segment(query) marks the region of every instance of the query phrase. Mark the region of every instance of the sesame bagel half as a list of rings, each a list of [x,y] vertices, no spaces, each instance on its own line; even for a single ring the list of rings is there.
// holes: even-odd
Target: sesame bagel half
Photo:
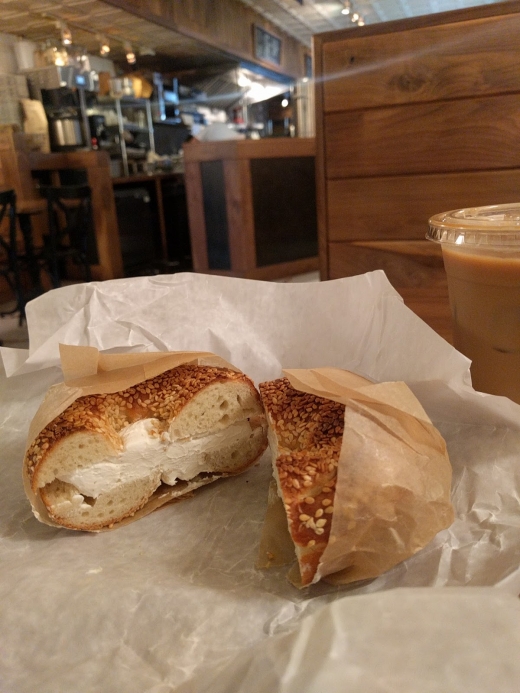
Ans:
[[[333,509],[338,465],[344,427],[344,405],[293,389],[287,377],[259,384],[260,394],[267,415],[269,446],[272,454],[273,474],[278,486],[278,493],[284,503],[290,535],[294,544],[300,571],[302,586],[310,584],[314,577],[321,557],[329,540]]]
[[[24,481],[36,516],[43,521],[77,530],[98,531],[115,526],[136,514],[140,515],[221,477],[237,474],[245,470],[259,458],[267,446],[265,417],[258,393],[250,379],[243,374],[229,369],[210,366],[181,365],[120,392],[80,397],[43,429],[29,447],[24,460]]]

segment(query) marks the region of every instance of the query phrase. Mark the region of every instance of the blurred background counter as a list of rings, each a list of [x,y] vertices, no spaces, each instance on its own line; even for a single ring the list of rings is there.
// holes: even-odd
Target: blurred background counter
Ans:
[[[28,153],[28,166],[35,180],[42,185],[77,185],[88,184],[92,192],[93,223],[95,238],[90,258],[92,275],[95,280],[102,280],[142,274],[151,274],[191,267],[188,223],[186,209],[183,173],[155,173],[118,177],[111,176],[110,158],[105,151],[71,151],[61,153]]]
[[[194,271],[260,279],[273,279],[316,270],[318,266],[318,244],[316,224],[315,161],[315,139],[310,138],[269,138],[258,140],[232,140],[212,142],[191,141],[184,145],[184,163]]]

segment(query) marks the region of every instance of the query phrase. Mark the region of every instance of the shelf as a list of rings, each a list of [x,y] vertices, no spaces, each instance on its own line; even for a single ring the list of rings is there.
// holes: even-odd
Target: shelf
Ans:
[[[133,132],[140,133],[144,133],[148,134],[150,132],[149,131],[147,127],[143,127],[133,123],[125,123],[124,121],[123,125],[124,129]]]
[[[150,104],[150,99],[140,99],[133,97],[128,97],[124,96],[120,98],[116,98],[103,96],[97,98],[97,102],[99,106],[107,106],[114,105],[118,102],[122,108],[130,107],[137,108],[145,108],[146,110],[148,104]]]
[[[147,99],[140,99],[125,97],[118,99],[103,97],[98,97],[97,104],[100,109],[109,107],[113,107],[116,112],[118,121],[116,126],[119,133],[119,141],[118,145],[123,165],[123,172],[125,176],[129,176],[129,159],[145,159],[148,151],[155,152],[154,134],[150,101]],[[125,142],[124,131],[139,134],[144,134],[148,135],[149,141],[149,145],[148,149],[138,149],[130,147],[126,141]],[[123,116],[123,112],[129,109],[136,110],[144,109],[146,117],[146,128],[133,122],[125,122]],[[114,150],[111,150],[111,156],[114,157]]]
[[[141,99],[129,97],[124,97],[119,100],[122,108],[130,107],[135,108],[145,108],[151,103],[149,99]]]

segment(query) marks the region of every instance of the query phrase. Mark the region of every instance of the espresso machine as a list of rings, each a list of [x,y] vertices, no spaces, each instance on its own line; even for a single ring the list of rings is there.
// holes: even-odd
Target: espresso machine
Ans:
[[[97,73],[92,71],[80,72],[78,68],[70,65],[64,66],[51,65],[43,68],[27,71],[26,75],[28,80],[31,97],[40,100],[43,104],[47,118],[51,145],[51,150],[57,152],[91,148],[91,136],[87,112],[87,99],[99,91],[99,82]]]

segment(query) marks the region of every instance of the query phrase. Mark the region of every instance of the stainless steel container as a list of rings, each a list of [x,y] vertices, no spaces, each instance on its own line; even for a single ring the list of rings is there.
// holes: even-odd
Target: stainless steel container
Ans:
[[[74,116],[62,116],[60,117],[51,117],[49,120],[49,126],[51,142],[54,148],[71,147],[80,147],[85,145],[81,122],[79,118]]]

